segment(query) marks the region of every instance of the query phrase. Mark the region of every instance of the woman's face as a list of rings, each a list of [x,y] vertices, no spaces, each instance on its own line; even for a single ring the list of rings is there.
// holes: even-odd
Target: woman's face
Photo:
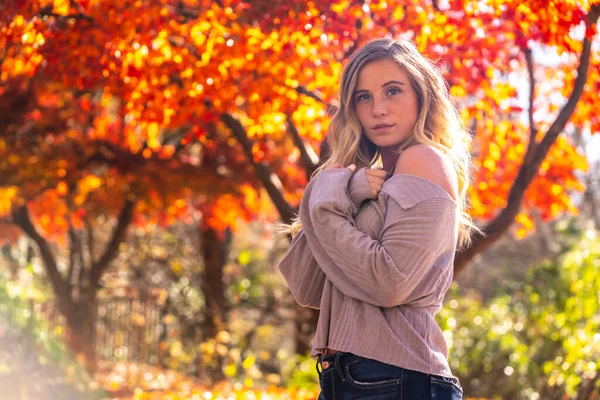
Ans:
[[[388,59],[383,59],[370,62],[364,66],[359,74],[357,85],[353,95],[355,110],[364,131],[369,140],[380,148],[396,146],[411,135],[419,113],[417,95],[410,82],[408,75],[403,68],[393,61]]]

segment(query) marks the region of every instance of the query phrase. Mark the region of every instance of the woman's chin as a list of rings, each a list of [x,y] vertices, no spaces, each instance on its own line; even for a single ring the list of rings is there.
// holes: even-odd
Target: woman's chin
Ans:
[[[393,148],[399,145],[403,141],[393,140],[379,140],[373,143],[380,148]]]
[[[375,138],[378,140],[374,141],[373,141],[378,147],[382,147],[393,148],[405,142],[408,138],[409,137],[404,136],[400,138],[397,137],[399,136],[393,137],[389,136],[391,137],[385,137]]]

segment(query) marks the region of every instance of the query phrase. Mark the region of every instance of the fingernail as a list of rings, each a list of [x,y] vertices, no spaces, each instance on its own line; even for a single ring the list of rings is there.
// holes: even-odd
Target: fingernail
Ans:
[[[351,164],[348,168],[352,171],[354,171],[356,168],[355,164]]]

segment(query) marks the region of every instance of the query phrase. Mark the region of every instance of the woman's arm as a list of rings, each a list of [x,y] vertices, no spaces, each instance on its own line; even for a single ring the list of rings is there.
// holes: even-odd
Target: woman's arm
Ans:
[[[435,292],[438,280],[443,272],[434,264],[444,243],[450,252],[451,241],[456,237],[456,206],[449,195],[439,186],[418,176],[402,174],[395,175],[386,182],[382,190],[383,195],[374,204],[384,211],[385,219],[379,241],[357,229],[351,216],[352,208],[346,188],[352,173],[348,168],[323,170],[308,184],[300,206],[300,215],[306,237],[316,260],[332,283],[345,294],[377,306],[388,307],[410,303]]]
[[[371,191],[371,188],[367,180],[366,175],[366,168],[363,167],[354,173],[350,179],[348,185],[348,196],[351,206],[351,213],[354,217],[357,214],[362,202],[368,199],[372,199],[374,197]]]
[[[326,276],[317,263],[311,251],[304,232],[301,230],[293,238],[286,254],[279,263],[278,267],[285,279],[293,296],[299,305],[312,308],[319,309],[325,280]]]
[[[294,297],[300,306],[319,309],[325,280],[326,276],[314,257],[310,248],[303,230],[301,230],[292,240],[290,245],[286,254],[279,263],[278,267],[285,279]],[[356,214],[358,209],[363,201],[372,196],[363,168],[356,173],[350,180],[348,187],[351,201],[352,213]]]

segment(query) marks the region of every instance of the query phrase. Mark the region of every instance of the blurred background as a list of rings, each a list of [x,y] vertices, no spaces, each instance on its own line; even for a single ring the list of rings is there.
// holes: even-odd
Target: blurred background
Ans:
[[[600,12],[598,0],[337,0],[333,1],[235,0],[3,0],[0,7],[0,385],[4,399],[317,399],[319,378],[309,353],[319,311],[298,307],[277,268],[290,240],[274,232],[274,223],[291,221],[311,172],[318,166],[321,145],[335,107],[341,70],[351,54],[369,39],[385,36],[411,39],[441,70],[463,120],[474,137],[472,152],[476,169],[469,196],[473,218],[487,236],[456,256],[454,283],[437,318],[450,346],[450,363],[465,389],[465,398],[498,399],[598,399],[600,390],[600,99],[600,39],[596,25]]]

